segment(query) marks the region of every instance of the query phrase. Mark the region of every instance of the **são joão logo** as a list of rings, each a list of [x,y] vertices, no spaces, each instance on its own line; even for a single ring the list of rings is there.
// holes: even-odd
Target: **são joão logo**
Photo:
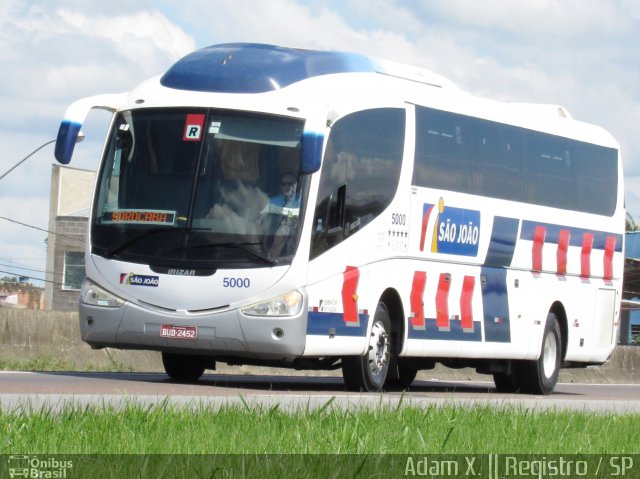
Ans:
[[[480,234],[481,216],[479,211],[445,206],[443,198],[441,198],[438,205],[424,203],[423,210],[423,216],[426,220],[437,206],[437,214],[432,231],[431,252],[436,253],[461,255],[466,256],[477,256]]]
[[[159,276],[139,275],[132,273],[121,273],[120,276],[120,284],[126,284],[136,286],[144,286],[157,287],[159,284]]]

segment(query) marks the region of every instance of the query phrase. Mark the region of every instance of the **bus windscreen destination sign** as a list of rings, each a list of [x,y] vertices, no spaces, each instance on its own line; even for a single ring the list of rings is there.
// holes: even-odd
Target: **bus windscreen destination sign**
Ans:
[[[167,225],[175,225],[176,211],[136,209],[121,209],[117,210],[105,211],[102,216],[102,224],[109,224],[119,223],[123,224],[144,224]]]

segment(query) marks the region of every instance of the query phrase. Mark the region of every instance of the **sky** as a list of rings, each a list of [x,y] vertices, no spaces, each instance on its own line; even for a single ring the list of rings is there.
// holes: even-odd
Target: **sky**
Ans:
[[[471,94],[504,101],[557,104],[567,108],[574,118],[601,126],[610,131],[620,144],[624,162],[627,211],[640,223],[640,69],[640,0],[232,0],[47,0],[0,0],[0,175],[48,140],[54,139],[66,107],[75,100],[90,95],[128,91],[147,78],[163,73],[178,59],[196,49],[219,43],[252,42],[313,49],[350,51],[424,67],[446,77]],[[54,145],[47,145],[0,181],[0,216],[43,229],[48,228],[50,179]],[[0,219],[0,273],[44,278],[46,252],[45,232]],[[93,111],[83,129],[87,140],[77,145],[71,167],[96,170],[109,119],[107,112]]]

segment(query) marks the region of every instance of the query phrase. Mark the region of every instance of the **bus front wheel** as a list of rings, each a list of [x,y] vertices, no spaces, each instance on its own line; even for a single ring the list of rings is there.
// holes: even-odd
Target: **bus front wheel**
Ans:
[[[498,373],[493,373],[493,377],[495,385],[497,391],[501,393],[515,393],[520,391],[520,382],[518,376],[516,372],[504,373],[503,371]]]
[[[416,378],[418,371],[416,368],[399,364],[397,371],[397,378],[392,377],[388,377],[386,381],[385,385],[388,390],[400,391],[407,390]]]
[[[162,352],[162,360],[165,371],[170,378],[179,381],[197,381],[203,374],[206,367],[206,360],[204,357],[195,355],[185,355]]]
[[[364,355],[344,357],[342,361],[342,367],[344,382],[349,390],[371,392],[381,391],[388,373],[391,350],[391,327],[390,318],[387,308],[383,303],[379,303],[374,316],[371,333],[368,338],[367,350]]]
[[[543,395],[547,395],[551,393],[556,385],[559,373],[562,356],[562,345],[560,328],[558,320],[555,314],[550,312],[547,317],[543,337],[540,356],[537,360],[531,361],[524,361],[522,365],[522,370],[520,378],[522,391],[532,394]]]

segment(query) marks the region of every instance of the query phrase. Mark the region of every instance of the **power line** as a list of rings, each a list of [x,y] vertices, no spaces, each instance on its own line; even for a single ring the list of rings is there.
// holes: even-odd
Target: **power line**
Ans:
[[[55,139],[44,143],[34,150],[8,170],[1,176],[0,175],[0,180],[1,180],[17,167],[36,153],[46,146],[50,144],[55,142],[56,140]]]
[[[31,225],[15,220],[1,216],[0,215],[0,219],[1,219],[23,226],[37,230],[55,235],[76,241],[80,243],[84,243],[84,240],[79,239],[79,238],[67,235],[61,233],[57,233],[53,231],[41,228]]]
[[[60,275],[63,273],[58,273],[46,271],[46,270],[23,267],[19,265],[11,264],[0,263],[1,268],[2,267],[6,267],[23,271],[31,271],[48,274],[56,274]],[[16,274],[18,273],[14,273],[12,274]],[[20,275],[23,276],[25,275]]]
[[[13,260],[20,261],[42,261],[46,260],[46,256],[45,258],[24,258],[4,257],[0,257],[0,260],[4,260],[15,261]]]
[[[25,267],[19,265],[7,264],[0,264],[0,266],[8,267],[18,271],[19,272],[13,271],[14,272],[0,270],[0,273],[10,274],[16,276],[25,276],[32,280],[45,282],[63,286],[71,286],[63,282],[55,281],[42,278],[38,278],[25,274],[21,274],[20,271],[31,271],[60,276],[63,274],[49,271]],[[68,235],[58,233],[31,225],[15,220],[0,215],[0,219],[33,229],[66,238],[77,243],[84,244],[85,240]]]
[[[73,285],[68,285],[67,283],[56,281],[44,279],[42,278],[28,277],[29,279],[34,280],[41,281],[58,285],[67,286],[71,286]],[[0,270],[0,273],[15,275],[16,275],[16,273],[2,270]]]

